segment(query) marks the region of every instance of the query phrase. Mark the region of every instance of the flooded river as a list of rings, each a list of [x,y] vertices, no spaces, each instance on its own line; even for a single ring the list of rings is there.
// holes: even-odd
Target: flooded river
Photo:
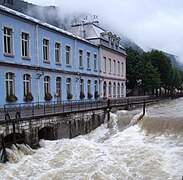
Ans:
[[[41,148],[33,152],[22,145],[19,151],[15,146],[12,150],[8,150],[9,160],[6,164],[0,164],[0,179],[6,180],[11,179],[20,180],[18,179],[43,180],[99,180],[154,180],[181,180],[183,175],[183,98],[174,100],[152,105],[147,107],[145,117],[140,119],[142,109],[138,109],[131,111],[119,111],[110,115],[110,122],[102,125],[88,135],[79,136],[73,139],[64,139],[53,141],[40,140],[40,144]]]

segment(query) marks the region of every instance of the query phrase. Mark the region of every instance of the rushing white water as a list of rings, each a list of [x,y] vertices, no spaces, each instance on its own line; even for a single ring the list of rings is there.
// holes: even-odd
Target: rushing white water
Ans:
[[[64,139],[53,141],[40,141],[41,148],[37,150],[33,153],[29,148],[19,148],[19,151],[25,152],[17,154],[18,159],[15,158],[5,164],[0,164],[0,179],[23,179],[35,179],[49,180],[53,179],[58,180],[62,179],[67,180],[121,180],[126,179],[130,180],[137,179],[147,180],[151,179],[160,180],[181,180],[183,175],[183,113],[181,107],[183,107],[183,99],[176,100],[170,101],[147,107],[146,116],[139,120],[141,115],[141,109],[135,110],[129,112],[125,111],[120,111],[115,114],[111,114],[111,120],[108,124],[104,124],[89,134],[83,136],[79,136],[73,139]],[[17,152],[14,146],[14,152]]]

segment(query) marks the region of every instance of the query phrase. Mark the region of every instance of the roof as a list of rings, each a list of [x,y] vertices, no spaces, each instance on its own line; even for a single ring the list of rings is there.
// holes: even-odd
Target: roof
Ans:
[[[4,6],[0,5],[0,11],[3,11],[10,14],[15,15],[26,20],[30,21],[43,26],[56,31],[66,35],[80,40],[92,45],[97,46],[97,45],[83,38],[72,33],[67,31],[55,26],[49,24],[45,22],[44,22],[32,17],[19,12]]]
[[[78,36],[81,36],[82,38],[82,31],[86,32],[85,33],[85,38],[88,39],[97,38],[101,38],[101,33],[107,32],[106,31],[97,25],[96,26],[95,22],[84,22],[84,23],[72,25],[69,31]]]

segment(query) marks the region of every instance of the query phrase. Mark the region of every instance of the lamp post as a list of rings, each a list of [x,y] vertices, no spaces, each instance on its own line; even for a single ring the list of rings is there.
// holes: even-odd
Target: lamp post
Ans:
[[[138,95],[141,95],[140,91],[140,87],[142,83],[142,79],[137,79],[139,80],[136,80],[138,88]]]

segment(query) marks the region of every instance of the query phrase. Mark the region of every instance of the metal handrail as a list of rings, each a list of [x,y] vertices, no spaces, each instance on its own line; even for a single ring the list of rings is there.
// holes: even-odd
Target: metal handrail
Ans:
[[[61,101],[39,102],[25,103],[9,104],[5,104],[3,110],[1,108],[1,116],[3,116],[2,115],[4,111],[4,117],[3,117],[0,117],[0,120],[9,119],[13,119],[27,117],[33,117],[42,115],[59,114],[64,113],[77,112],[87,110],[103,109],[108,107],[108,106],[112,107],[116,106],[120,106],[131,104],[139,104],[145,102],[143,101],[158,100],[169,97],[171,96],[133,96],[131,97],[124,97],[113,99],[107,100],[109,99],[105,99],[77,100]]]

